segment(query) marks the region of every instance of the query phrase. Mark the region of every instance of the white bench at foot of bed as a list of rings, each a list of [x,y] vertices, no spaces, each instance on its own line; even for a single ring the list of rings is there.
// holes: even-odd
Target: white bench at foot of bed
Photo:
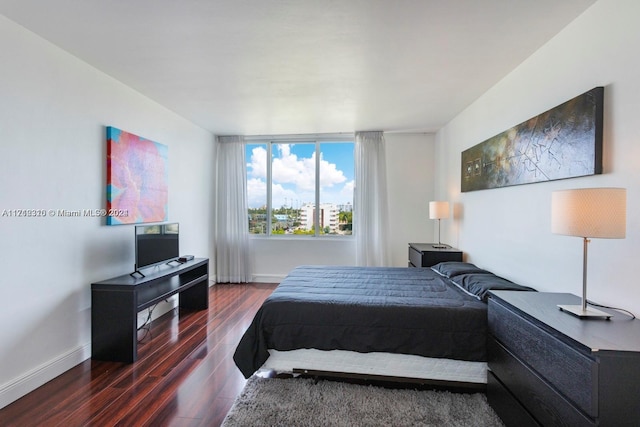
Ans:
[[[487,362],[476,362],[398,354],[376,352],[368,353],[362,353],[340,350],[327,351],[312,349],[303,349],[288,351],[280,351],[269,349],[270,356],[259,371],[274,371],[280,373],[314,373],[322,372],[340,374],[338,373],[354,374],[365,377],[390,377],[398,379],[413,379],[437,382],[486,385],[487,379]]]

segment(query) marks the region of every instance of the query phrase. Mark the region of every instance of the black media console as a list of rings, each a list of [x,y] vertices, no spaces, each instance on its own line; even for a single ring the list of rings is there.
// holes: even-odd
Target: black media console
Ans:
[[[133,277],[129,274],[91,284],[92,306],[92,359],[118,361],[129,363],[135,362],[137,358],[137,313],[176,294],[179,294],[179,306],[186,309],[203,310],[208,308],[208,258],[196,258],[178,265],[163,265],[151,268],[145,273],[145,277]]]

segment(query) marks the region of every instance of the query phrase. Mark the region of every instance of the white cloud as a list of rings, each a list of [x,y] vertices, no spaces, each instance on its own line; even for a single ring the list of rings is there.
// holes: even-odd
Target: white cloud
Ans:
[[[336,164],[328,162],[321,157],[320,162],[320,184],[321,188],[328,187],[332,187],[336,184],[344,183],[347,180],[342,171],[337,169]]]
[[[315,187],[315,171],[316,159],[315,152],[309,157],[299,157],[291,152],[289,144],[280,144],[276,146],[280,153],[280,157],[274,159],[273,164],[272,176],[274,182],[285,184],[294,184],[299,191],[312,191]],[[338,170],[335,164],[320,158],[320,183],[321,187],[332,187],[337,184],[345,182],[346,178],[342,171]]]
[[[353,181],[350,181],[345,184],[340,192],[341,197],[348,200],[352,202],[353,198],[353,194],[355,186],[355,181],[351,180]]]
[[[266,205],[266,181],[256,178],[252,178],[247,180],[248,206],[252,208],[257,208],[262,207]]]
[[[252,149],[251,160],[247,165],[248,174],[250,177],[257,178],[266,179],[266,168],[267,152],[265,148],[261,146]]]
[[[291,144],[277,144],[273,146],[278,152],[279,156],[273,159],[272,172],[273,186],[272,190],[273,206],[278,207],[285,205],[294,206],[298,203],[310,202],[314,201],[315,175],[315,152],[309,157],[299,157],[291,152]],[[327,201],[352,200],[354,181],[348,182],[344,174],[335,164],[320,158],[320,178],[321,192]],[[267,151],[263,146],[252,148],[250,161],[247,165],[249,179],[248,184],[249,206],[254,207],[264,206],[266,198],[266,179]]]
[[[280,158],[274,158],[272,169],[272,178],[274,183],[287,184],[291,184],[295,186],[298,191],[313,191],[315,187],[315,155],[312,155],[311,158],[300,158],[295,154],[291,154],[289,144],[278,144],[276,146],[280,154]]]
[[[313,201],[315,197],[313,191],[304,193],[297,192],[291,189],[288,189],[279,184],[273,184],[272,191],[273,207],[278,208],[282,206],[298,207],[305,202]],[[266,182],[260,179],[252,178],[247,180],[248,206],[251,208],[259,208],[266,205]]]
[[[287,189],[281,185],[277,184],[274,184],[272,190],[272,204],[274,208],[279,208],[283,206],[298,208],[302,203],[313,201],[315,197],[314,191],[308,192],[298,192],[291,189]]]

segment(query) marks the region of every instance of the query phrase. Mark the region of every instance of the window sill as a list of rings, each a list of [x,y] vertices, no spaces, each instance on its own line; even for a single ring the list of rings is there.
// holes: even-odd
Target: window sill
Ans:
[[[274,235],[270,236],[262,235],[250,234],[249,237],[250,239],[261,240],[273,240],[296,241],[350,241],[355,239],[355,235],[335,236],[308,236],[302,235],[298,236],[294,235]]]

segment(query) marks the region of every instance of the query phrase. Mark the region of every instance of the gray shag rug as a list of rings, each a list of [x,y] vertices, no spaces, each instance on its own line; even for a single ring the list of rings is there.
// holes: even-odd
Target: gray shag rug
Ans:
[[[311,378],[264,378],[253,376],[248,381],[223,422],[223,427],[246,426],[447,426],[503,426],[502,422],[488,404],[484,393],[464,394],[440,391],[385,388],[371,385],[363,385],[323,380],[316,383]]]

